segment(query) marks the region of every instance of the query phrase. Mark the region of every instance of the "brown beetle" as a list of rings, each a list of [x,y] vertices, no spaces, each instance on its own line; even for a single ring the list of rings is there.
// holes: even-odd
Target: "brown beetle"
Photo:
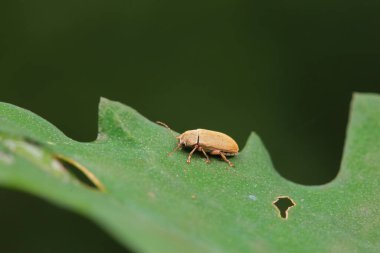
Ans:
[[[186,131],[179,136],[175,136],[179,141],[177,146],[172,153],[182,148],[183,147],[187,147],[192,149],[187,159],[187,163],[190,163],[193,153],[197,150],[203,153],[206,158],[206,162],[209,164],[210,160],[207,154],[208,153],[211,155],[220,155],[222,159],[226,162],[231,166],[235,166],[225,157],[228,156],[234,156],[238,154],[239,148],[237,143],[229,136],[223,133],[204,129],[197,129],[195,130],[190,130]],[[170,130],[170,128],[165,124],[161,122],[156,122],[164,126]]]

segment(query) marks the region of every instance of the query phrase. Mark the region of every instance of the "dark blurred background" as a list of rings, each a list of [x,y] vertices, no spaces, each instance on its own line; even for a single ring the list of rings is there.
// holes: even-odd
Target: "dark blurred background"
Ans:
[[[279,173],[290,180],[304,184],[321,184],[331,181],[337,173],[340,164],[351,97],[355,91],[380,93],[380,17],[380,2],[376,0],[366,1],[237,1],[156,1],[152,0],[124,1],[73,0],[59,1],[42,0],[28,1],[0,1],[0,101],[12,103],[31,110],[54,124],[70,137],[82,141],[95,140],[97,132],[97,106],[100,95],[130,105],[150,119],[164,121],[178,132],[201,127],[225,132],[235,138],[242,148],[251,130],[257,132],[263,140]],[[59,227],[61,216],[73,220],[73,230],[65,236],[82,238],[75,249],[81,252],[82,246],[95,241],[101,241],[105,248],[120,247],[90,222],[27,195],[1,190],[0,195],[5,201],[0,204],[0,221],[3,233],[15,226],[3,213],[18,215],[30,220],[44,217]],[[17,238],[13,251],[42,251],[40,246],[31,247],[24,235]],[[60,250],[75,252],[74,248],[64,248],[59,242],[46,247],[48,252]],[[19,205],[30,203],[30,210],[15,211]],[[57,238],[48,231],[43,236],[53,241]],[[84,239],[85,230],[92,239]],[[104,252],[99,246],[92,252]]]

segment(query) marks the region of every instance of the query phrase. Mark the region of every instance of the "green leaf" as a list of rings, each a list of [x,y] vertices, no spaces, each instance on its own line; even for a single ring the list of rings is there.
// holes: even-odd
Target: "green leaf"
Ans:
[[[206,164],[200,155],[195,155],[190,165],[186,163],[187,151],[179,151],[171,156],[166,155],[176,146],[176,141],[168,130],[148,120],[127,106],[103,98],[100,103],[99,122],[99,135],[96,141],[91,143],[81,143],[70,139],[52,125],[29,111],[4,103],[0,103],[0,184],[6,187],[23,190],[34,194],[92,219],[125,245],[141,252],[356,252],[377,252],[380,248],[379,182],[380,178],[380,99],[379,95],[363,94],[354,97],[341,170],[336,179],[326,185],[316,186],[305,186],[293,183],[281,177],[274,169],[269,156],[259,137],[252,133],[240,154],[230,160],[236,165],[230,169],[227,164],[218,158],[212,158],[211,164]],[[280,196],[288,196],[296,205],[288,209],[288,219],[283,219],[273,202]],[[79,171],[82,177],[90,178],[92,185],[84,183],[70,171]]]

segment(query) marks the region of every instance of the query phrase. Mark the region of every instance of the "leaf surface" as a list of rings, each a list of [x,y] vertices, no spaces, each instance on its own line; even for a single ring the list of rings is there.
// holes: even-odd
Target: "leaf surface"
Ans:
[[[377,252],[380,248],[379,182],[380,178],[380,96],[371,94],[359,94],[354,96],[342,164],[337,178],[323,186],[303,186],[286,180],[275,171],[268,153],[259,137],[252,133],[240,154],[230,160],[236,165],[232,168],[218,158],[211,158],[211,164],[206,164],[200,155],[195,155],[190,165],[186,163],[187,151],[180,151],[170,156],[166,155],[176,146],[176,141],[168,130],[148,120],[128,106],[102,98],[99,108],[99,134],[96,141],[89,143],[81,143],[68,138],[54,126],[31,112],[6,103],[0,103],[0,185],[32,193],[58,205],[90,218],[99,224],[122,243],[140,252],[364,252]],[[62,160],[68,161],[98,182],[98,189],[86,185],[73,175]],[[288,196],[297,204],[289,209],[287,220],[281,217],[279,211],[272,203],[280,196]]]

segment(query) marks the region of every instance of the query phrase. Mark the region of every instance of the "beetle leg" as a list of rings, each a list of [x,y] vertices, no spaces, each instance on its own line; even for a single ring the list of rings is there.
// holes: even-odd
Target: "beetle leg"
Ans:
[[[223,152],[220,152],[220,155],[224,161],[228,163],[230,167],[233,167],[234,166],[233,163],[232,163],[228,160]]]
[[[191,158],[194,152],[197,150],[198,146],[199,145],[195,145],[195,146],[191,152],[189,154],[187,159],[187,163],[190,163],[191,162]]]
[[[202,147],[199,147],[198,150],[202,152],[206,158],[206,163],[210,163],[210,160],[207,154]]]
[[[174,150],[172,152],[168,153],[168,156],[170,156],[175,152],[178,150],[182,149],[182,147],[181,143],[178,143],[178,144]]]

